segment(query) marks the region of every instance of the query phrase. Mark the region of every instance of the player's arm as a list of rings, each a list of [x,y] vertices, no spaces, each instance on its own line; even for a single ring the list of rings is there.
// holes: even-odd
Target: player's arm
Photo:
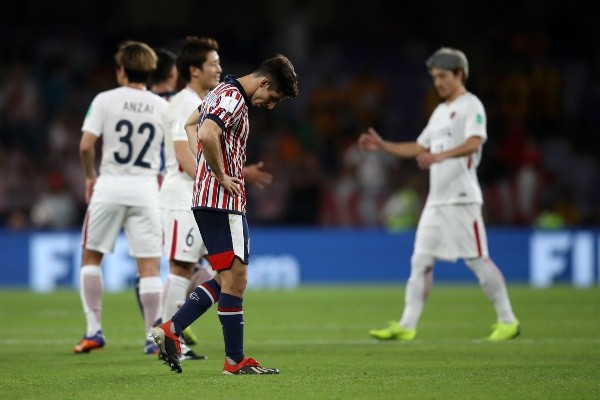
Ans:
[[[259,188],[262,189],[267,185],[272,184],[273,174],[269,173],[262,170],[264,164],[261,160],[260,162],[244,166],[244,173],[245,181],[252,183]]]
[[[95,167],[95,144],[98,138],[96,135],[84,131],[81,138],[79,148],[80,160],[83,167],[86,179],[85,198],[88,204],[92,195],[94,185],[96,181],[97,175]]]
[[[198,129],[198,124],[200,113],[198,109],[195,109],[186,122],[184,126],[188,139],[188,145],[195,159],[198,152],[198,135],[197,137]]]
[[[420,145],[416,141],[412,142],[392,142],[383,140],[379,134],[374,129],[370,127],[367,132],[361,134],[358,140],[358,147],[363,150],[374,151],[383,151],[402,158],[415,158],[420,154],[427,150]]]
[[[202,123],[198,130],[198,140],[202,148],[203,155],[215,178],[224,189],[231,195],[238,196],[241,194],[242,186],[242,179],[230,176],[225,173],[224,162],[222,156],[220,138],[222,131],[221,127],[211,119],[207,118]]]
[[[428,169],[432,164],[437,163],[449,158],[454,158],[466,156],[477,151],[482,144],[483,140],[481,136],[471,136],[462,144],[452,149],[442,152],[433,154],[429,152],[426,152],[419,155],[416,160],[418,165],[421,169]]]
[[[178,140],[174,141],[174,147],[176,158],[179,164],[185,173],[192,178],[196,177],[195,176],[196,166],[196,160],[189,143],[189,135],[188,137],[188,141],[182,140]]]

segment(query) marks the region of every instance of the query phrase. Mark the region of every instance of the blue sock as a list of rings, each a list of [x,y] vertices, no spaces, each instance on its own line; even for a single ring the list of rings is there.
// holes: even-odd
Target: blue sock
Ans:
[[[219,299],[218,310],[218,314],[222,327],[225,346],[225,350],[226,356],[238,364],[244,358],[243,343],[244,324],[243,315],[243,299],[239,297],[233,296],[225,293],[221,293]]]
[[[171,319],[175,329],[175,334],[180,336],[182,331],[189,326],[212,306],[219,298],[221,292],[221,288],[214,278],[200,285],[192,292],[187,300]]]

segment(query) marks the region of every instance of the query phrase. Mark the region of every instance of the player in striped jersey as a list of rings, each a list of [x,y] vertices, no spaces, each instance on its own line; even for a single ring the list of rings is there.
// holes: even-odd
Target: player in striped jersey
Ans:
[[[434,263],[439,259],[453,261],[463,257],[466,264],[476,275],[485,293],[494,306],[497,316],[497,321],[487,339],[493,341],[507,340],[516,337],[520,331],[520,325],[513,312],[503,276],[488,255],[487,238],[481,210],[483,201],[476,170],[481,158],[482,146],[487,138],[485,110],[480,100],[464,87],[469,72],[467,59],[462,51],[449,48],[441,48],[432,55],[426,63],[438,94],[444,100],[433,112],[427,125],[416,141],[397,143],[384,141],[372,127],[358,138],[359,148],[372,151],[384,151],[404,158],[415,158],[420,168],[430,170],[430,190],[417,228],[413,254],[411,260],[411,273],[406,287],[404,312],[399,322],[394,321],[387,328],[371,330],[369,335],[380,340],[412,340],[416,335],[416,327],[432,283]]]
[[[222,326],[225,348],[224,374],[277,374],[277,369],[263,367],[253,359],[245,356],[243,345],[243,300],[247,279],[247,266],[249,259],[249,237],[246,216],[246,197],[243,168],[246,158],[246,144],[249,132],[248,105],[273,109],[280,100],[297,97],[298,89],[298,79],[291,62],[284,55],[278,55],[263,62],[257,70],[240,78],[229,75],[215,88],[208,93],[200,107],[190,117],[185,126],[191,146],[197,146],[198,151],[192,210],[207,249],[211,268],[218,273],[216,277],[200,285],[170,320],[153,329],[152,336],[161,349],[161,355],[172,370],[178,372],[182,371],[179,361],[181,332],[209,309],[214,303],[218,301],[218,315]]]
[[[196,148],[190,148],[184,126],[188,117],[201,103],[208,91],[219,84],[221,71],[218,42],[214,39],[189,36],[184,39],[176,61],[179,74],[186,83],[185,87],[171,98],[166,114],[165,152],[166,166],[166,174],[160,190],[159,205],[161,209],[165,247],[165,254],[169,260],[170,272],[166,282],[163,300],[162,320],[167,321],[185,301],[188,294],[200,284],[214,277],[214,273],[209,266],[201,265],[197,262],[208,255],[192,212],[191,205],[196,165]],[[271,174],[260,170],[261,165],[254,164],[244,168],[244,175],[248,181],[260,185],[269,184],[272,178]],[[181,360],[206,358],[196,354],[186,346],[196,343],[195,335],[189,326],[183,333],[182,352]]]
[[[80,155],[86,178],[86,197],[88,207],[82,231],[83,250],[80,277],[80,293],[88,330],[83,338],[74,348],[74,353],[84,353],[103,347],[105,343],[101,323],[103,286],[101,265],[104,254],[112,252],[120,231],[123,227],[129,244],[131,255],[135,257],[140,277],[140,298],[144,311],[145,333],[150,330],[159,313],[163,284],[159,274],[159,263],[162,252],[162,233],[158,203],[158,183],[156,178],[160,162],[160,148],[164,135],[164,113],[168,104],[166,100],[146,90],[146,83],[151,72],[156,68],[157,56],[149,46],[142,42],[127,41],[120,46],[115,56],[117,80],[121,87],[100,93],[94,98],[83,123],[80,145]],[[102,155],[99,176],[95,168],[95,144],[102,135]],[[153,342],[147,341],[145,351],[155,349]]]

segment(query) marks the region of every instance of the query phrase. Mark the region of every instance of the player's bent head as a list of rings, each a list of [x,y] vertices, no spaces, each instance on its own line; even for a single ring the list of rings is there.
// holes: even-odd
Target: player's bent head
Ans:
[[[117,68],[123,67],[129,81],[137,83],[143,83],[147,82],[152,72],[156,69],[158,58],[153,49],[145,43],[136,41],[124,41],[120,46],[115,56],[115,60]]]
[[[436,68],[451,71],[456,75],[459,70],[463,70],[463,82],[466,82],[469,75],[469,68],[468,61],[464,53],[457,49],[446,47],[442,47],[435,52],[426,62],[426,65],[429,70]]]
[[[254,76],[258,76],[267,77],[273,84],[276,91],[282,95],[282,98],[295,98],[298,94],[298,78],[293,65],[288,58],[281,54],[277,54],[275,57],[265,60],[259,68],[254,72]]]

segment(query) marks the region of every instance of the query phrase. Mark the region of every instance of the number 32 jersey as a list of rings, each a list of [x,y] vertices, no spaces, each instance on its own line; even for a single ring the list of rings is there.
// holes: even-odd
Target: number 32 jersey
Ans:
[[[99,176],[95,185],[92,200],[96,202],[114,203],[138,206],[157,206],[158,198],[158,184],[157,177],[161,160],[160,155],[164,134],[164,114],[168,105],[167,101],[149,91],[127,87],[120,87],[99,94],[94,98],[84,120],[82,131],[98,136],[102,136],[102,156]]]

